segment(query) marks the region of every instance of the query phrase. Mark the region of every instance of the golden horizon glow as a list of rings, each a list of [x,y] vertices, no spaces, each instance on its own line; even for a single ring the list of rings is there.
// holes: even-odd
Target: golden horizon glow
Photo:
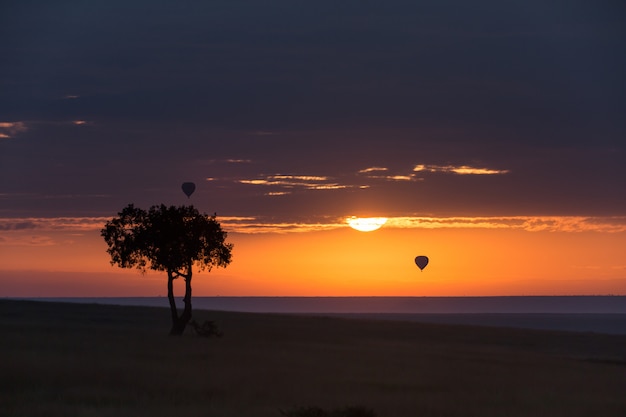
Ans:
[[[520,228],[398,228],[387,224],[375,233],[356,233],[348,227],[344,216],[343,223],[296,233],[288,233],[311,225],[285,224],[285,231],[277,232],[273,224],[263,231],[260,224],[248,224],[254,232],[229,233],[228,240],[234,244],[233,263],[225,269],[219,268],[194,274],[194,295],[267,296],[475,296],[538,295],[626,295],[626,264],[622,255],[626,242],[626,231],[619,232],[530,230]],[[144,274],[111,266],[105,243],[99,235],[95,220],[91,231],[65,219],[62,224],[22,224],[13,229],[4,229],[0,239],[0,282],[3,296],[153,296],[166,292],[166,280],[162,273],[154,271]],[[431,261],[423,274],[414,263],[415,255],[427,255]]]
[[[626,233],[626,216],[605,216],[601,217],[581,216],[532,216],[438,217],[398,216],[396,217],[385,217],[384,228],[403,229],[485,229],[520,230],[530,232],[555,232],[578,233],[586,232],[607,233]],[[246,234],[291,233],[302,233],[340,229],[344,228],[349,219],[357,218],[356,216],[344,217],[336,217],[322,216],[318,218],[290,220],[281,222],[254,216],[218,216],[218,219],[227,232]],[[4,231],[4,240],[0,235],[0,244],[15,244],[22,239],[15,236],[9,237],[9,233],[28,232],[28,239],[49,232],[86,233],[92,231],[99,231],[114,215],[105,217],[44,217],[0,218],[0,231]]]
[[[354,216],[347,218],[346,221],[350,227],[358,231],[365,232],[369,232],[377,230],[383,226],[387,222],[387,218],[381,217],[361,218]]]

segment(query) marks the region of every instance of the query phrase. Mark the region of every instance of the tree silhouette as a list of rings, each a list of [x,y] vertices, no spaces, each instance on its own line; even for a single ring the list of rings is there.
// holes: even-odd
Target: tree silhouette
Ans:
[[[172,324],[170,335],[181,335],[192,316],[191,295],[192,267],[195,263],[201,270],[210,270],[214,267],[226,267],[231,261],[231,253],[233,245],[225,242],[227,234],[216,220],[216,215],[210,216],[201,213],[192,206],[152,206],[147,212],[130,204],[114,218],[107,222],[101,233],[108,246],[107,252],[111,255],[111,264],[124,268],[137,268],[144,273],[149,269],[168,272],[168,298],[171,312]],[[173,281],[181,276],[185,281],[184,309],[179,316],[173,290]]]

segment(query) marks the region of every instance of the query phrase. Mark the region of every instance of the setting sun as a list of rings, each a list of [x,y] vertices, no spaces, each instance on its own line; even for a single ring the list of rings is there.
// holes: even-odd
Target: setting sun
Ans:
[[[361,218],[353,216],[346,220],[349,226],[354,229],[363,232],[368,232],[377,230],[385,224],[388,219],[383,217]]]

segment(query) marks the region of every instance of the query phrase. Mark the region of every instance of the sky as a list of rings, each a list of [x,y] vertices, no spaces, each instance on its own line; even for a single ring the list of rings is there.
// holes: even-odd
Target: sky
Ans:
[[[626,294],[626,45],[626,4],[621,1],[465,0],[309,1],[286,0],[134,1],[8,0],[0,9],[0,296],[155,296],[167,293],[164,275],[112,267],[99,229],[130,202],[139,207],[190,204],[217,217],[234,245],[232,265],[194,277],[194,295],[430,296]],[[355,231],[346,222],[351,217],[388,219],[380,229],[370,232]],[[181,190],[182,182],[195,182],[197,191],[188,199]],[[431,258],[423,272],[413,262],[419,254]]]

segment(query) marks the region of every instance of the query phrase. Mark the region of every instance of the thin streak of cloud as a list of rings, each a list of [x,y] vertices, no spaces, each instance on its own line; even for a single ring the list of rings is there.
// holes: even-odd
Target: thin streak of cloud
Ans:
[[[24,122],[0,122],[0,128],[8,129],[25,130],[25,126]]]
[[[250,180],[246,179],[242,179],[237,181],[242,184],[255,185],[270,185],[271,183],[270,181],[262,179],[254,179]]]
[[[299,222],[273,222],[267,221],[261,218],[249,218],[242,221],[231,218],[225,217],[219,219],[222,226],[229,232],[245,234],[274,233],[301,233],[334,230],[346,227],[346,223],[341,219],[327,220],[329,219],[323,219],[318,222],[307,222],[303,221]]]
[[[297,188],[309,190],[335,190],[339,189],[356,188],[352,185],[340,184],[336,182],[331,182],[331,178],[324,176],[302,175],[275,174],[253,179],[240,179],[235,181],[241,184],[259,186],[272,186],[293,189]],[[274,191],[274,195],[278,195],[279,191]]]
[[[27,131],[28,129],[25,122],[19,121],[15,122],[0,122],[0,138],[11,138],[20,133]]]
[[[423,180],[423,178],[418,178],[412,175],[391,175],[387,176],[380,176],[370,177],[372,178],[379,179],[383,179],[389,181],[416,181]]]
[[[305,188],[315,190],[334,190],[351,188],[355,187],[350,185],[330,184],[320,184],[316,185],[309,185]]]
[[[385,227],[402,228],[424,228],[429,229],[454,228],[512,229],[524,230],[530,232],[539,232],[543,231],[554,232],[594,232],[615,233],[626,232],[626,217],[594,217],[572,216],[512,216],[510,217],[449,217],[445,218],[423,217],[393,217],[389,219]]]
[[[373,172],[384,172],[388,171],[388,168],[384,167],[367,167],[369,168],[362,169],[357,172],[360,174],[365,174]]]
[[[111,218],[105,217],[52,217],[50,218],[0,218],[0,231],[22,231],[26,230],[49,231],[68,231],[72,232],[98,230]]]
[[[393,181],[422,181],[423,179],[424,178],[419,178],[413,175],[371,175],[367,177],[370,179],[376,180]]]
[[[581,232],[622,233],[626,232],[626,217],[580,217],[558,216],[544,217],[519,216],[515,217],[445,217],[441,218],[429,217],[389,217],[383,228],[406,229],[500,229],[521,230],[529,232],[561,232],[574,233]],[[226,230],[236,233],[277,233],[323,231],[339,229],[348,227],[347,217],[331,219],[321,219],[317,222],[279,222],[265,221],[260,218],[246,218],[245,220],[233,221],[226,217],[220,220]]]
[[[458,166],[450,165],[432,165],[418,164],[413,169],[414,172],[450,173],[462,175],[497,175],[506,174],[510,172],[509,170],[502,170],[486,168],[473,167],[465,165]]]
[[[254,180],[239,180],[240,183],[244,184],[255,185],[282,186],[288,188],[301,188],[309,190],[336,190],[341,189],[352,188],[355,186],[349,185],[343,185],[335,183],[309,183],[286,181],[271,181],[259,179]]]
[[[280,179],[289,179],[301,181],[327,181],[329,178],[325,176],[317,176],[295,175],[289,175],[277,174],[279,175],[274,175],[267,177],[269,178],[282,180]]]
[[[461,166],[452,169],[452,172],[462,175],[488,175],[505,174],[509,173],[509,170],[500,170],[484,168],[478,168],[466,166]]]
[[[410,181],[414,179],[415,178],[409,175],[395,175],[393,176],[387,176],[386,178],[390,180],[399,181]]]
[[[69,125],[80,126],[89,126],[94,124],[93,122],[79,119],[79,120],[54,121],[36,120],[10,122],[0,122],[0,138],[11,138],[27,131],[33,126],[65,126]]]
[[[358,173],[360,175],[364,175],[369,179],[389,181],[419,181],[424,179],[418,177],[414,174],[404,174],[388,175],[389,169],[385,167],[374,166],[359,170]]]

